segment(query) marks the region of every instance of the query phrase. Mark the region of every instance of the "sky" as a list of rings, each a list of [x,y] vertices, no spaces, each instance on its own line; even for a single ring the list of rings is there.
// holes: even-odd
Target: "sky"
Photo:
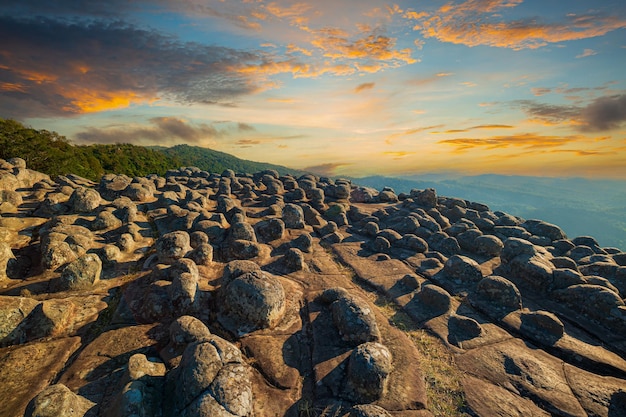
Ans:
[[[207,147],[252,160],[278,164],[331,176],[400,175],[435,173],[565,176],[626,179],[626,2],[622,0],[420,0],[389,2],[370,0],[107,0],[19,0],[0,2],[0,118],[13,118],[37,129],[55,130],[77,144],[106,143],[171,146],[181,144]]]

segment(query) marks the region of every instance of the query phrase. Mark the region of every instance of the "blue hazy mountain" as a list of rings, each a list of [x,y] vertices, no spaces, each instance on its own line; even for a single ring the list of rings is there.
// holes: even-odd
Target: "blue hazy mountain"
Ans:
[[[613,246],[626,250],[626,181],[577,178],[554,178],[523,176],[485,175],[461,177],[428,174],[430,175],[392,178],[392,177],[375,176],[353,179],[358,184],[375,188],[379,190],[386,186],[392,187],[397,193],[408,192],[412,189],[436,188],[438,195],[460,198],[487,204],[494,211],[503,211],[527,219],[539,219],[559,225],[570,238],[586,235],[594,236],[602,246]]]

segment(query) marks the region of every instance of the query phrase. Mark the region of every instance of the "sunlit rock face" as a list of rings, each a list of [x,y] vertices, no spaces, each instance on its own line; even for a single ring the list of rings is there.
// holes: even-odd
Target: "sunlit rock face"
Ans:
[[[0,161],[0,381],[0,415],[204,416],[246,417],[324,413],[350,416],[435,415],[441,405],[426,390],[441,377],[460,381],[453,398],[465,398],[463,411],[481,415],[624,415],[626,308],[626,255],[617,249],[603,248],[590,236],[569,239],[557,225],[490,210],[485,204],[440,196],[434,188],[397,194],[392,188],[370,189],[346,180],[281,174],[271,170],[249,175],[226,169],[220,175],[189,166],[167,172],[166,176],[131,177],[109,174],[96,183],[70,174],[52,179],[26,169],[22,160]]]

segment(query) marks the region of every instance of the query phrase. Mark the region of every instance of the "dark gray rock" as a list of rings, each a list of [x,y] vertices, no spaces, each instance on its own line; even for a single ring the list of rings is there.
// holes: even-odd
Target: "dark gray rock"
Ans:
[[[552,273],[555,268],[551,261],[553,257],[545,248],[534,245],[526,240],[514,238],[509,238],[504,243],[504,247],[501,254],[502,265],[503,271],[510,275],[515,279],[525,282],[537,291],[544,291],[551,286],[552,277]]]
[[[373,404],[362,404],[360,405],[356,405],[351,408],[349,413],[349,417],[391,417],[391,414],[381,407]]]
[[[370,403],[382,398],[387,389],[387,383],[388,377],[392,370],[392,357],[391,353],[387,347],[379,343],[373,342],[368,342],[360,345],[352,352],[348,360],[347,373],[347,379],[345,389],[343,396],[352,401],[359,403]]]
[[[234,240],[232,241],[227,241],[222,250],[223,254],[229,259],[235,260],[238,259],[242,260],[251,259],[259,256],[261,249],[258,243],[247,240]]]
[[[511,312],[522,308],[522,297],[517,287],[510,281],[500,276],[493,275],[483,278],[478,284],[475,293],[470,295],[470,303],[489,315],[497,317],[503,316]]]
[[[479,282],[483,277],[483,276],[478,263],[469,257],[458,255],[453,255],[445,262],[443,270],[445,274],[453,279],[466,283]]]
[[[567,239],[567,237],[563,230],[559,227],[553,224],[548,223],[544,221],[538,220],[527,220],[520,225],[533,235],[541,236],[546,237],[551,241],[555,241],[565,239]]]
[[[192,250],[186,254],[186,257],[194,261],[198,265],[208,265],[212,264],[213,260],[213,246],[207,243],[202,243]]]
[[[497,237],[492,235],[484,235],[478,236],[475,240],[475,249],[476,253],[486,256],[493,257],[500,256],[501,253],[504,246],[503,242]]]
[[[268,273],[261,271],[255,271],[242,274],[229,282],[220,294],[221,300],[220,304],[221,312],[220,322],[241,335],[255,330],[274,327],[283,317],[286,305],[284,289],[279,280]]]
[[[564,328],[563,324],[555,314],[544,311],[535,311],[533,312],[521,312],[521,325],[520,330],[523,334],[528,335],[534,340],[542,344],[552,345],[564,336]]]
[[[427,208],[433,208],[437,206],[437,194],[435,189],[429,188],[421,191],[417,190],[411,190],[411,196],[419,206]]]
[[[102,270],[102,263],[99,257],[96,254],[90,253],[82,256],[68,264],[62,272],[60,280],[60,289],[72,290],[86,289],[91,287],[99,281]]]
[[[408,306],[410,312],[411,310],[414,316],[420,321],[446,314],[450,309],[452,304],[450,294],[444,289],[436,285],[430,284],[422,285],[420,291],[416,293]],[[433,258],[433,261],[439,262],[439,261]]]
[[[298,249],[306,253],[311,253],[313,250],[313,238],[307,231],[299,236],[291,242],[291,246]]]
[[[413,251],[417,253],[423,253],[429,250],[427,242],[423,239],[415,235],[411,234],[404,234],[402,238],[395,243],[395,246]]]
[[[304,270],[308,269],[305,260],[303,252],[299,249],[295,248],[289,248],[283,257],[283,261],[285,265],[289,271],[297,271]]]
[[[184,257],[191,250],[189,234],[185,231],[174,231],[161,236],[156,242],[156,249],[158,258],[161,263],[170,264],[174,263],[175,261]]]
[[[483,330],[480,324],[475,320],[469,317],[453,314],[448,318],[448,328],[449,332],[448,337],[449,342],[457,346],[461,347],[463,342],[479,337],[483,334]]]
[[[286,204],[282,211],[282,219],[284,222],[286,228],[293,229],[301,229],[305,227],[304,213],[301,207],[294,204],[290,203]]]
[[[380,334],[373,311],[365,301],[355,296],[343,296],[334,301],[330,306],[334,323],[338,330],[343,340],[353,343],[358,344],[366,342],[377,341],[380,339]]]
[[[271,218],[258,222],[255,226],[257,234],[263,242],[270,242],[276,240],[283,239],[285,232],[285,223],[281,219],[277,218]]]

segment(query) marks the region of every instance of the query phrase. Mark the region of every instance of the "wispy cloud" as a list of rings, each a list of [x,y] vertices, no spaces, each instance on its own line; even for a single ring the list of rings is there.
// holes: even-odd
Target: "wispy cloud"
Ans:
[[[504,15],[506,11],[520,5],[524,0],[468,0],[461,2],[447,3],[432,15],[419,17],[415,29],[421,32],[422,36],[456,44],[461,44],[472,47],[481,45],[515,49],[535,49],[549,44],[590,38],[604,35],[609,32],[626,27],[626,20],[614,16],[597,14],[567,15],[564,22],[542,22],[537,19],[505,20]]]
[[[541,103],[531,100],[516,101],[515,105],[519,106],[525,113],[533,119],[537,119],[552,124],[566,123],[575,125],[578,130],[586,132],[601,131],[606,131],[620,127],[626,120],[626,94],[599,97],[595,99],[586,106],[560,105]]]
[[[386,136],[385,141],[386,144],[391,144],[397,139],[408,136],[423,132],[430,130],[437,129],[444,127],[444,125],[440,124],[438,125],[434,125],[407,129],[397,132],[391,134]]]
[[[179,118],[171,117],[157,117],[149,120],[150,125],[101,128],[89,128],[74,135],[80,142],[89,143],[101,143],[105,144],[116,143],[150,144],[173,145],[179,143],[207,144],[218,138],[222,137],[226,134],[226,130],[218,130],[214,126],[202,123],[194,124]]]
[[[489,124],[491,125],[478,125],[463,129],[455,129],[447,130],[440,133],[447,133],[445,134],[456,133],[460,133],[467,132],[472,130],[489,129],[509,129],[514,127],[510,125],[493,124]]]
[[[335,176],[338,170],[343,167],[347,167],[352,165],[352,163],[346,162],[337,162],[333,163],[327,163],[313,166],[309,166],[302,169],[305,171],[311,172],[321,176]]]
[[[584,50],[581,54],[577,55],[576,56],[577,59],[583,58],[591,56],[597,55],[598,52],[592,49],[584,49]]]
[[[391,159],[398,160],[403,159],[409,156],[417,154],[415,153],[417,152],[405,151],[387,151],[382,153],[383,155],[390,156],[393,158]]]
[[[354,90],[355,93],[359,93],[365,90],[373,89],[375,85],[375,83],[374,82],[370,82],[368,83],[363,83],[358,85]]]
[[[444,140],[438,142],[439,144],[455,146],[457,152],[465,152],[475,148],[482,148],[490,150],[514,147],[519,147],[529,149],[547,148],[558,147],[575,141],[584,139],[584,136],[569,136],[565,137],[557,136],[543,135],[531,133],[516,135],[496,136],[485,138],[460,138]]]

